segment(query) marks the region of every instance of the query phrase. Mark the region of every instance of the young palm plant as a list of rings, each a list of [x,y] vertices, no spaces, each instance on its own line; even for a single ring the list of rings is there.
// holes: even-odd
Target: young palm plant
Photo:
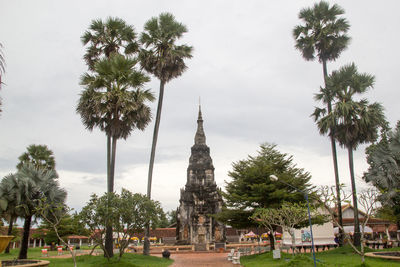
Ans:
[[[154,17],[147,21],[144,27],[144,31],[141,35],[140,41],[144,48],[140,50],[139,56],[141,65],[146,71],[152,74],[160,80],[160,89],[154,129],[149,167],[148,178],[147,196],[151,199],[151,189],[153,169],[161,115],[163,101],[164,89],[165,84],[171,80],[181,75],[187,68],[184,59],[192,57],[192,47],[185,45],[177,45],[176,42],[187,30],[186,26],[176,21],[173,15],[169,13],[161,13],[158,17]],[[144,254],[149,254],[149,226],[147,226],[145,242]]]
[[[354,245],[360,246],[360,235],[357,197],[354,171],[353,152],[361,144],[372,142],[377,139],[379,129],[387,125],[381,104],[377,103],[370,104],[366,99],[356,100],[355,97],[366,92],[370,88],[374,86],[374,76],[367,74],[362,74],[358,73],[357,68],[354,64],[343,66],[339,71],[335,71],[327,78],[327,89],[332,97],[332,110],[329,111],[325,108],[316,108],[313,115],[317,124],[321,134],[327,134],[337,140],[341,146],[347,148],[348,152],[350,174],[351,180],[354,211]]]
[[[311,8],[305,8],[300,11],[299,18],[304,24],[298,25],[293,29],[293,36],[296,42],[295,48],[300,50],[304,59],[308,61],[312,61],[318,58],[319,62],[322,63],[324,80],[326,89],[326,80],[328,75],[327,66],[327,61],[334,61],[338,58],[342,51],[346,49],[350,39],[346,34],[350,26],[346,19],[339,16],[344,15],[344,10],[339,6],[335,4],[330,6],[328,2],[322,1],[316,4]],[[334,138],[330,137],[335,177],[337,200],[339,224],[343,226],[342,217],[340,190],[340,185],[337,158],[336,144]],[[329,113],[332,108],[331,102],[333,98],[326,92],[321,92],[323,95],[324,104],[326,104]],[[342,238],[340,238],[340,245],[342,245]]]

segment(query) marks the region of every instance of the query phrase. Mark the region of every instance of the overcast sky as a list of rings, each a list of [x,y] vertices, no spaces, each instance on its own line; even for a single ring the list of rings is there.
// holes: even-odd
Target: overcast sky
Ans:
[[[0,124],[0,177],[14,171],[19,157],[29,144],[45,144],[54,151],[61,184],[68,192],[68,204],[78,210],[86,203],[92,193],[102,194],[106,189],[106,136],[98,130],[91,132],[86,130],[75,111],[80,92],[79,79],[87,68],[82,58],[85,50],[80,41],[80,37],[94,19],[110,16],[122,18],[140,33],[146,20],[163,12],[172,12],[177,20],[185,24],[189,30],[180,41],[194,47],[193,58],[187,61],[188,69],[182,76],[170,82],[166,86],[153,179],[152,197],[161,202],[165,210],[175,209],[179,204],[179,192],[186,182],[186,171],[195,132],[199,97],[201,101],[207,143],[210,147],[215,169],[215,180],[223,189],[232,163],[255,154],[260,144],[265,142],[276,143],[280,151],[293,155],[296,165],[311,173],[313,185],[334,185],[334,179],[329,138],[320,136],[310,115],[317,104],[312,98],[322,84],[322,66],[317,62],[306,62],[294,47],[292,29],[299,23],[298,14],[301,8],[312,6],[315,1],[284,0],[266,1],[218,1],[214,0],[192,1],[119,1],[82,1],[0,0],[0,37],[6,62],[5,84],[0,92],[3,102]],[[393,127],[399,117],[399,90],[396,86],[400,68],[399,29],[399,1],[329,1],[338,4],[345,9],[345,15],[351,26],[349,35],[352,39],[348,48],[336,62],[328,63],[328,70],[332,71],[353,61],[361,71],[376,75],[375,89],[365,95],[371,102],[378,101],[384,105],[387,118]],[[152,134],[154,124],[150,124],[144,132],[136,131],[125,141],[118,141],[115,188],[119,191],[123,187],[136,192],[145,193]],[[365,146],[360,146],[355,155],[355,165],[358,186],[362,186],[362,174],[367,168],[364,151]],[[339,148],[339,159],[341,182],[350,184],[346,151]],[[158,81],[153,77],[146,87],[158,94]],[[152,105],[155,114],[156,101]]]

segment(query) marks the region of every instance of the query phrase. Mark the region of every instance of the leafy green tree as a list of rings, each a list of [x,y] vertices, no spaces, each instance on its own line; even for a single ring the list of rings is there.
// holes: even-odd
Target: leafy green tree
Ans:
[[[22,165],[26,163],[30,163],[37,168],[42,168],[50,170],[51,169],[55,169],[55,160],[53,152],[45,145],[35,145],[33,144],[27,147],[27,152],[25,152],[18,158],[19,160],[17,167],[18,171],[22,166]]]
[[[237,228],[245,228],[251,226],[257,226],[256,222],[250,218],[258,208],[280,208],[284,202],[297,203],[305,203],[304,195],[294,189],[279,181],[274,181],[270,179],[270,175],[276,175],[283,181],[295,187],[304,192],[308,192],[311,199],[314,195],[313,188],[309,182],[311,178],[310,174],[302,169],[297,167],[293,162],[293,157],[281,152],[277,150],[276,145],[266,144],[262,144],[256,156],[248,156],[246,160],[241,160],[232,164],[233,170],[228,173],[232,180],[226,183],[225,192],[222,193],[227,207],[223,208],[222,212],[216,215],[217,219]],[[272,246],[274,240],[270,239]]]
[[[381,207],[379,211],[380,215],[397,223],[398,228],[400,228],[400,149],[400,120],[392,131],[383,131],[379,142],[372,144],[366,149],[367,159],[369,166],[368,171],[364,173],[363,178],[366,182],[371,183],[381,191],[380,199],[386,203],[386,206]]]
[[[72,229],[66,221],[66,220],[70,219],[69,213],[71,209],[63,202],[57,203],[50,202],[46,197],[42,197],[44,198],[38,200],[35,208],[35,212],[43,219],[44,223],[48,228],[45,239],[45,242],[52,245],[56,242],[58,243],[60,242],[67,247],[70,252],[72,259],[73,257],[74,267],[77,267],[76,260],[76,256],[68,244],[63,237],[69,234],[73,233]]]
[[[355,226],[354,241],[356,246],[360,246],[360,232],[359,225],[357,196],[354,171],[353,152],[360,144],[374,142],[378,136],[378,130],[387,125],[384,115],[382,106],[378,103],[369,104],[367,100],[363,99],[356,101],[355,97],[365,92],[374,85],[374,76],[367,74],[362,74],[358,73],[357,68],[354,64],[344,66],[330,75],[327,81],[328,86],[327,89],[331,91],[334,97],[332,105],[332,111],[330,112],[325,108],[316,108],[313,115],[316,121],[321,134],[327,134],[339,142],[340,145],[348,150],[349,165],[352,188]]]
[[[50,206],[51,205],[56,205],[65,201],[67,194],[65,190],[60,188],[57,179],[57,175],[54,169],[48,170],[41,168],[37,168],[33,165],[28,163],[29,164],[23,164],[17,174],[17,182],[19,190],[18,193],[18,197],[20,200],[19,204],[20,213],[23,214],[24,220],[23,234],[21,244],[21,246],[18,258],[21,259],[26,259],[27,255],[29,240],[29,235],[32,218],[37,215],[36,208],[40,199],[46,198]]]
[[[175,224],[177,221],[177,210],[175,209],[168,211],[166,215],[167,215],[168,219],[168,226],[171,225]]]
[[[147,198],[144,194],[134,194],[127,190],[122,189],[121,194],[111,193],[107,193],[100,197],[94,194],[85,207],[83,207],[79,215],[81,222],[89,228],[91,232],[96,233],[94,236],[95,243],[101,247],[108,258],[111,258],[104,245],[104,237],[105,229],[110,223],[118,235],[117,241],[120,249],[119,256],[120,260],[128,244],[127,240],[131,238],[135,232],[141,232],[148,221],[155,225],[159,224],[160,218],[158,212],[160,208],[160,204]]]
[[[311,8],[305,8],[300,11],[299,18],[304,24],[298,25],[293,29],[293,36],[296,42],[295,48],[300,50],[304,59],[308,61],[312,61],[318,58],[319,62],[322,63],[324,80],[326,89],[326,80],[328,76],[327,61],[334,61],[338,58],[342,51],[346,49],[350,39],[346,34],[350,26],[347,20],[340,16],[344,14],[344,10],[339,6],[335,4],[330,6],[328,2],[322,1],[316,4]],[[343,226],[342,217],[340,190],[340,184],[337,159],[336,143],[333,137],[330,137],[335,177],[339,223]],[[327,90],[323,90],[316,96],[317,100],[322,100],[326,105],[329,113],[332,109],[331,101],[332,97]],[[340,238],[340,244],[342,244],[342,238]]]
[[[254,221],[266,227],[273,233],[273,226],[277,225],[282,227],[282,229],[290,234],[292,241],[292,246],[295,247],[296,242],[294,229],[302,228],[306,221],[308,225],[308,218],[307,205],[303,203],[292,203],[284,202],[280,208],[257,208],[251,217]],[[315,216],[316,210],[312,210]],[[291,251],[295,254],[294,250]],[[273,236],[273,234],[270,235]]]
[[[160,80],[160,89],[153,136],[151,153],[149,166],[148,179],[147,196],[151,198],[151,186],[156,147],[160,122],[165,84],[171,80],[180,76],[187,68],[184,59],[192,57],[192,47],[185,45],[177,45],[176,42],[187,30],[186,26],[176,21],[173,15],[169,13],[162,13],[157,17],[152,17],[144,26],[144,31],[141,35],[140,41],[144,48],[140,50],[139,56],[142,67],[148,72],[152,74]],[[143,253],[149,255],[149,228],[147,227],[145,239],[145,246]]]
[[[15,222],[19,215],[18,205],[20,205],[18,196],[19,192],[18,186],[18,182],[17,178],[15,174],[9,174],[2,179],[0,183],[0,206],[2,213],[2,217],[8,221],[8,230],[7,235],[12,235],[13,226]],[[5,250],[5,253],[9,253],[10,246],[9,244]]]

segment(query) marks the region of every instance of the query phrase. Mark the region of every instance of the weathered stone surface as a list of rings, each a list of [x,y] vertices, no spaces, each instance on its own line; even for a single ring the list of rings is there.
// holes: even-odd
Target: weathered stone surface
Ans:
[[[223,202],[222,198],[218,191],[214,178],[214,168],[210,154],[210,150],[206,143],[206,138],[204,133],[201,109],[199,107],[199,113],[197,123],[198,125],[195,137],[194,144],[191,149],[191,154],[187,171],[187,181],[184,189],[181,188],[180,205],[177,211],[177,244],[208,244],[208,243],[225,241],[225,226],[208,215],[215,214],[221,211]],[[205,247],[199,245],[198,247]]]

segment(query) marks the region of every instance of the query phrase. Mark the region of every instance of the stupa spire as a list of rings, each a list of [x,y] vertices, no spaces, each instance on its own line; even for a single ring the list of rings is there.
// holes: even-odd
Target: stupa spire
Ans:
[[[195,144],[206,144],[206,139],[203,127],[203,121],[202,117],[201,106],[199,102],[199,110],[197,123],[198,125],[197,130],[195,136]]]

